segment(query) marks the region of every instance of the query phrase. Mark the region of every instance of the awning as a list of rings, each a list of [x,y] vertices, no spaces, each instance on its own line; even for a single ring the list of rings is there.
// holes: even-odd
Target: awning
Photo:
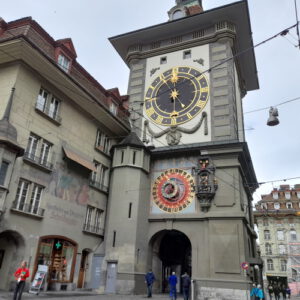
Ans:
[[[84,154],[81,154],[76,151],[72,149],[71,150],[69,146],[64,145],[63,148],[65,154],[67,158],[75,162],[88,169],[92,171],[96,171],[96,168],[92,162],[88,159],[84,157]]]

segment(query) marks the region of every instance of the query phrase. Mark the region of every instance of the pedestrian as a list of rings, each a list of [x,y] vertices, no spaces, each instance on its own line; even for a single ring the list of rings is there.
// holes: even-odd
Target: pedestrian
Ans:
[[[268,291],[270,300],[272,300],[273,294],[274,292],[273,287],[271,282],[268,286]]]
[[[281,287],[281,291],[283,299],[284,300],[286,300],[286,286],[283,284]]]
[[[277,284],[273,284],[275,285],[273,287],[275,300],[280,300],[280,290]]]
[[[152,287],[155,280],[155,277],[151,269],[150,269],[146,275],[145,276],[145,282],[147,286],[147,297],[150,298],[152,297]]]
[[[175,272],[172,272],[172,275],[169,276],[168,280],[170,288],[170,299],[172,300],[176,300],[177,298],[177,293],[176,289],[177,281],[177,275],[176,277]]]
[[[290,299],[291,295],[291,290],[288,285],[286,289],[287,298]]]
[[[187,273],[186,271],[182,276],[182,280],[183,296],[184,300],[189,300],[190,289],[191,281],[190,277]]]
[[[30,276],[29,271],[27,267],[27,263],[28,262],[24,261],[21,263],[21,267],[17,269],[14,275],[16,279],[17,280],[16,285],[14,292],[13,300],[21,300],[23,291],[25,286],[26,279]]]
[[[257,292],[257,288],[255,283],[253,283],[250,295],[251,299],[254,300],[256,299]]]
[[[264,299],[264,294],[262,288],[260,284],[258,284],[257,287],[256,300],[260,300]]]

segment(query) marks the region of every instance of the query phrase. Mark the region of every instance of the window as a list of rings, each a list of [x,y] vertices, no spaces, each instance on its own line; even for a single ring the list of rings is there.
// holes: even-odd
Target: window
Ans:
[[[102,229],[102,222],[103,210],[100,209],[92,206],[87,206],[86,216],[85,219],[84,226],[83,230],[88,232],[97,234],[101,234],[103,230]]]
[[[297,191],[296,194],[297,194],[297,198],[300,199],[300,191]]]
[[[286,249],[285,245],[281,244],[279,246],[279,254],[286,254]]]
[[[167,57],[161,57],[160,60],[160,64],[166,64],[167,62]]]
[[[117,114],[117,105],[113,102],[111,102],[110,105],[109,109],[112,114],[116,116]]]
[[[180,19],[178,18],[183,18],[184,16],[184,12],[181,10],[176,10],[175,12],[174,10],[173,16],[173,20]]]
[[[9,166],[9,162],[3,160],[0,167],[0,185],[3,186],[5,185],[5,183],[7,172]]]
[[[132,208],[132,203],[129,203],[128,216],[129,220],[131,218]]]
[[[265,249],[266,255],[272,255],[272,249],[271,244],[267,243],[265,245]]]
[[[37,110],[42,112],[49,117],[54,120],[60,123],[61,119],[59,115],[59,110],[61,102],[54,96],[43,88],[41,88],[39,92],[39,93],[36,104],[36,108]]]
[[[263,226],[268,226],[269,224],[268,220],[269,219],[265,218],[263,220]]]
[[[273,199],[278,199],[279,197],[278,192],[274,192],[273,195]]]
[[[277,201],[275,204],[274,202],[274,209],[280,209],[280,205]]]
[[[183,59],[190,59],[191,57],[191,50],[187,50],[183,52]]]
[[[277,240],[282,241],[284,240],[284,231],[282,230],[277,230]]]
[[[267,209],[268,207],[267,208],[267,203],[261,203],[261,209]]]
[[[280,264],[281,266],[281,271],[285,272],[286,270],[287,272],[287,261],[285,260],[281,260]]]
[[[92,186],[97,188],[101,190],[108,191],[109,169],[109,168],[96,161],[94,161],[94,166],[95,164],[96,171],[92,172],[91,177],[90,183]]]
[[[287,200],[291,199],[291,193],[289,192],[285,192],[284,194],[286,199],[289,199]]]
[[[41,166],[45,167],[48,169],[52,169],[53,166],[50,160],[51,160],[51,152],[52,144],[46,140],[32,133],[30,133],[27,146],[26,151],[24,155],[24,159],[30,160],[29,161]]]
[[[290,237],[291,241],[297,241],[297,235],[296,230],[290,230]]]
[[[104,133],[102,131],[98,130],[97,132],[96,143],[96,147],[97,149],[106,153],[109,154],[110,148],[110,140],[108,136]]]
[[[13,203],[13,207],[11,207],[15,210],[22,211],[26,213],[42,216],[43,216],[44,212],[44,210],[40,208],[41,198],[42,198],[42,194],[44,187],[35,183],[22,179],[20,179],[17,190],[15,201]]]
[[[136,161],[137,151],[133,151],[133,153],[132,164],[135,165],[136,163]]]
[[[69,70],[70,65],[70,61],[67,57],[62,54],[59,54],[57,64],[58,62],[58,66],[66,72],[70,71]]]
[[[293,207],[291,202],[287,202],[286,205],[287,209],[292,209]]]
[[[266,240],[270,240],[271,238],[270,231],[269,230],[265,230],[264,233],[264,239]]]
[[[297,281],[297,270],[293,269],[292,270],[292,279],[295,281]]]
[[[267,259],[267,269],[271,271],[272,270],[274,270],[273,261],[272,259]]]

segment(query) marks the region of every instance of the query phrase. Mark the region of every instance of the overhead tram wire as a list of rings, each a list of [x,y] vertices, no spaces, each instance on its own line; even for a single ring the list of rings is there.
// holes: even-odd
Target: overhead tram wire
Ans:
[[[300,39],[299,26],[298,11],[297,4],[297,0],[294,0],[295,6],[295,13],[297,25],[296,29],[298,40],[298,45],[297,45],[299,48],[300,51]]]

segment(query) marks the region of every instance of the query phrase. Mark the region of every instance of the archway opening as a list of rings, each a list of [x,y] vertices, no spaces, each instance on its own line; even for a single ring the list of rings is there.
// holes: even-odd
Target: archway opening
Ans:
[[[13,275],[16,269],[24,258],[25,239],[17,232],[11,230],[7,230],[0,233],[0,278],[2,278],[0,281],[0,289],[6,290],[10,289],[12,284],[14,281]]]
[[[152,250],[152,260],[151,264],[157,278],[158,283],[157,287],[158,291],[163,292],[163,293],[168,292],[168,278],[174,271],[178,277],[178,291],[181,291],[181,286],[180,281],[181,275],[185,272],[191,275],[192,270],[191,265],[191,259],[192,255],[191,250],[191,245],[190,241],[186,235],[181,232],[174,230],[164,230],[156,235],[153,239]]]

